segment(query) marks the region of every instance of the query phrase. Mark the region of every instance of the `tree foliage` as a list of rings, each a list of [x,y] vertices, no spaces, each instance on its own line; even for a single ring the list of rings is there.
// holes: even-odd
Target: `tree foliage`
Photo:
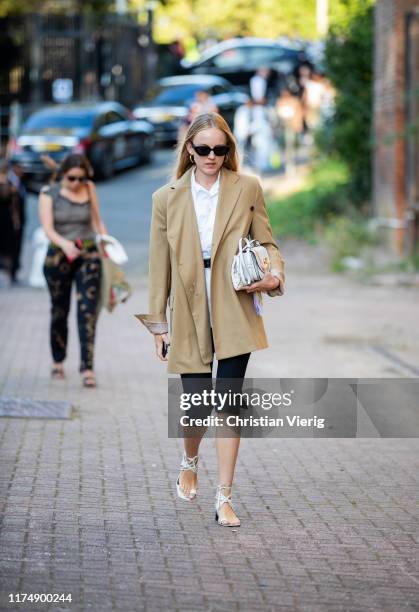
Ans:
[[[315,21],[316,7],[316,0],[300,0],[293,2],[286,0],[210,0],[166,0],[156,5],[155,20],[155,36],[157,41],[163,43],[171,42],[175,39],[184,39],[193,37],[199,41],[210,37],[220,39],[228,38],[236,36],[258,36],[266,38],[275,38],[282,35],[296,36],[308,38],[316,37]],[[130,4],[133,8],[141,9],[146,5],[146,0],[132,0]]]
[[[15,0],[0,0],[0,17],[10,16],[8,15],[43,13],[53,12],[56,13],[73,11],[71,12],[102,12],[113,8],[114,3],[113,0],[19,0],[19,3]]]
[[[372,114],[373,51],[373,0],[340,0],[335,12],[335,16],[327,39],[326,48],[325,70],[337,91],[335,116],[332,123],[328,145],[348,165],[351,175],[351,190],[354,200],[360,202],[369,198],[371,186]]]

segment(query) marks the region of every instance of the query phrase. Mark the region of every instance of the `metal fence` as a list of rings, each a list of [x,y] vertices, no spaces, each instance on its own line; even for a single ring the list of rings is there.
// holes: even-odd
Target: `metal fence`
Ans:
[[[24,110],[24,114],[40,105],[53,101],[53,84],[58,79],[69,79],[72,85],[74,100],[114,99],[128,106],[142,99],[146,91],[153,81],[156,70],[157,58],[155,47],[152,40],[150,19],[143,24],[139,23],[136,15],[107,14],[102,16],[88,15],[36,14],[0,19],[0,27],[3,34],[0,38],[0,54],[2,59],[0,70],[0,103],[1,131],[3,138],[8,129],[8,109],[13,100],[18,100]]]

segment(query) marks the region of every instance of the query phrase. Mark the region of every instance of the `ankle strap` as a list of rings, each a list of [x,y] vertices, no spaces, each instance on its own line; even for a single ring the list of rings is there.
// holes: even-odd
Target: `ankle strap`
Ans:
[[[232,501],[232,498],[231,493],[227,495],[222,494],[222,489],[231,489],[232,485],[219,484],[217,487],[215,498],[216,498],[216,509],[218,510],[221,506],[222,504],[227,502],[232,507],[230,508],[234,508]]]
[[[185,451],[183,454],[180,470],[190,470],[194,472],[195,473],[197,473],[199,455],[190,458],[188,457],[187,456]]]

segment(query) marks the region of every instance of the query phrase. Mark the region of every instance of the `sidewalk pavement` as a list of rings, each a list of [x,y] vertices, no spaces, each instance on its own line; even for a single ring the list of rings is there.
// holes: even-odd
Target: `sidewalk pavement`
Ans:
[[[95,391],[80,387],[75,312],[71,312],[70,342],[66,381],[49,380],[48,297],[45,291],[22,288],[0,291],[2,366],[0,376],[0,395],[47,400],[70,400],[74,407],[72,419],[0,418],[1,502],[3,519],[1,537],[1,610],[71,610],[228,611],[381,612],[419,609],[418,439],[242,439],[233,493],[242,526],[235,530],[216,525],[213,508],[216,483],[214,440],[205,438],[200,449],[199,488],[196,504],[177,499],[175,485],[183,441],[167,439],[167,391],[165,366],[154,358],[151,337],[132,315],[147,307],[146,280],[139,278],[132,298],[111,315],[102,313],[98,328],[96,367],[99,386]],[[360,286],[336,276],[309,273],[297,267],[288,271],[286,297],[265,299],[265,322],[271,348],[251,355],[248,377],[413,377],[419,362],[417,313],[418,289]],[[9,593],[71,593],[72,602],[49,604],[9,604]],[[298,252],[286,254],[298,264]]]

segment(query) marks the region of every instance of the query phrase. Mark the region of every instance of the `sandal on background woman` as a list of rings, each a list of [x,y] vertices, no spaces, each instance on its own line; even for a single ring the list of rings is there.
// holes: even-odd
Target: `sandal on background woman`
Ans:
[[[61,363],[54,363],[51,369],[51,378],[60,380],[65,379],[65,374],[63,366]]]
[[[82,377],[82,383],[84,387],[89,388],[96,388],[97,386],[96,378],[94,373],[85,371],[81,373]]]

